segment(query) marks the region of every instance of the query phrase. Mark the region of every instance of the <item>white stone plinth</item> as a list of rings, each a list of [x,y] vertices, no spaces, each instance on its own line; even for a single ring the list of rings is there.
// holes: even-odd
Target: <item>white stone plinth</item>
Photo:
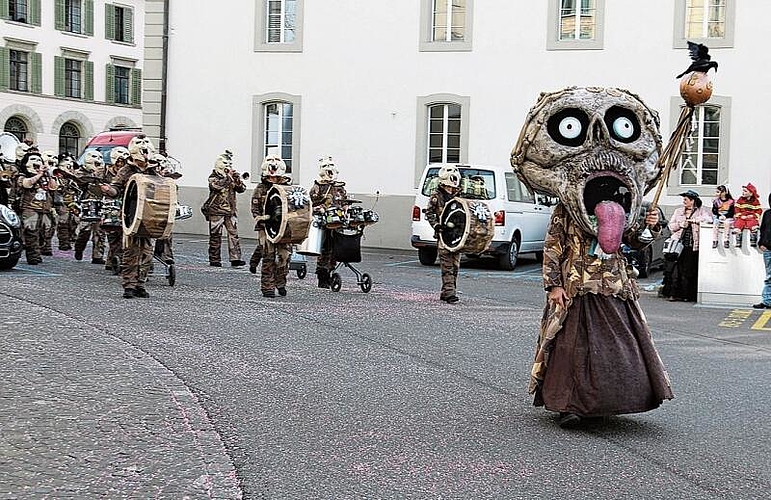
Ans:
[[[735,236],[731,235],[729,249],[724,248],[721,233],[718,237],[719,241],[718,248],[712,249],[712,224],[702,224],[700,232],[698,292],[697,302],[703,305],[715,305],[745,307],[760,302],[765,276],[765,269],[762,252],[756,247],[751,247],[749,233],[745,230],[741,248],[735,247]]]

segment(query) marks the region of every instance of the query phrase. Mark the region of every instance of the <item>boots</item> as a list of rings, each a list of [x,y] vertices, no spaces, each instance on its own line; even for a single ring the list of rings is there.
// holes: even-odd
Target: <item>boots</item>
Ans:
[[[318,288],[325,288],[330,289],[330,275],[328,270],[324,269],[318,269],[316,272],[318,279]]]
[[[743,235],[742,232],[738,232],[736,235],[736,242],[735,246],[738,248],[741,248],[742,246],[742,239]]]
[[[750,232],[750,246],[753,247],[757,247],[758,239],[758,232],[754,230]]]

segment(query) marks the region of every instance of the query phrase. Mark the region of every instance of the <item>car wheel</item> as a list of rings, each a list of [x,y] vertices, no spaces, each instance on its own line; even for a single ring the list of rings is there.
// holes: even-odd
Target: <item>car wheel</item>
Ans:
[[[419,260],[422,265],[429,266],[433,266],[436,261],[438,252],[436,248],[423,247],[418,249],[418,254]]]
[[[16,256],[18,257],[9,258],[1,260],[0,261],[0,270],[9,270],[16,266],[20,258],[20,256]]]
[[[642,262],[638,262],[637,266],[639,273],[639,278],[647,278],[650,273],[652,257],[652,251],[649,245],[643,250],[642,255]]]
[[[499,267],[503,270],[513,270],[517,263],[518,259],[518,255],[520,246],[519,237],[515,236],[512,241],[508,248],[508,251],[503,254],[499,255]]]

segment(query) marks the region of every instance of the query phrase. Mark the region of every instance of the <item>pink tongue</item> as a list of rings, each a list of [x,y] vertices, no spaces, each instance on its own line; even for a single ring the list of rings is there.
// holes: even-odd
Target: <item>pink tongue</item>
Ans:
[[[612,201],[602,201],[595,207],[595,213],[598,223],[597,236],[600,246],[605,253],[610,254],[617,252],[620,247],[625,223],[625,213],[623,207],[617,203]]]

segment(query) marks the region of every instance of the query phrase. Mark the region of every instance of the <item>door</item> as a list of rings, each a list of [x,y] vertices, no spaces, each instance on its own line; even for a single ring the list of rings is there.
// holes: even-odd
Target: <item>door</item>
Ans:
[[[536,202],[538,198],[525,187],[513,172],[504,173],[507,191],[506,216],[506,224],[518,227],[522,235],[521,252],[541,251],[543,247],[543,242],[551,215],[549,207]],[[511,233],[507,226],[507,235]]]

